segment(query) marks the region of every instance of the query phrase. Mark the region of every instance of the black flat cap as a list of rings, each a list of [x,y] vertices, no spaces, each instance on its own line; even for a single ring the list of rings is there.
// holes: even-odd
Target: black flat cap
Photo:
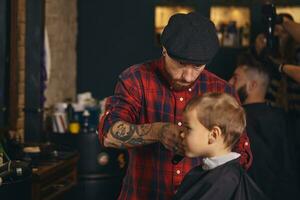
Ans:
[[[217,36],[215,27],[213,23],[208,19],[196,12],[193,12],[188,14],[176,14],[171,17],[161,36],[161,41],[162,45],[166,48],[168,55],[173,58],[180,61],[193,64],[206,64],[210,62],[217,52],[219,48],[219,42]]]

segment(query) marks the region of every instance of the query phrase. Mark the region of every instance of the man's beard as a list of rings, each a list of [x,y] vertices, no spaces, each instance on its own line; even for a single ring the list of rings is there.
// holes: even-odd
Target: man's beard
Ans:
[[[237,90],[238,95],[242,104],[244,103],[248,96],[248,94],[246,90],[246,84],[244,85]]]
[[[181,91],[182,90],[189,88],[194,84],[192,83],[185,83],[178,81],[173,81],[171,84],[175,90]]]

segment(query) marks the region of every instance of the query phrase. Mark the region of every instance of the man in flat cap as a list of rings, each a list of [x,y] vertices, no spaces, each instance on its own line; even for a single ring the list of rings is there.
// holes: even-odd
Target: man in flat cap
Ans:
[[[201,158],[185,158],[175,166],[171,161],[175,154],[185,155],[181,144],[180,133],[185,131],[182,114],[185,106],[192,97],[208,92],[226,92],[238,98],[232,87],[225,81],[205,69],[206,65],[210,62],[218,50],[219,45],[214,25],[211,21],[197,13],[193,12],[188,14],[177,14],[171,17],[161,36],[162,48],[162,57],[157,60],[149,61],[142,64],[133,65],[120,74],[114,95],[107,99],[105,114],[100,120],[99,129],[100,142],[106,147],[127,148],[129,153],[129,161],[127,173],[124,179],[119,199],[140,200],[169,199],[173,196],[186,173],[192,168],[201,163]],[[240,162],[246,169],[250,166],[252,159],[248,137],[244,134],[236,145],[235,150],[241,154]]]

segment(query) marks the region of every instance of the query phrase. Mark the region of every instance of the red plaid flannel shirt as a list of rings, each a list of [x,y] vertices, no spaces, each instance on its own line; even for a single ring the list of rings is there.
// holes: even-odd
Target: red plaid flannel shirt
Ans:
[[[166,80],[163,68],[164,62],[162,58],[161,59],[138,65],[135,65],[125,70],[120,76],[116,86],[114,95],[108,98],[106,105],[106,111],[99,124],[99,137],[102,145],[105,134],[114,123],[120,120],[135,124],[140,124],[158,122],[170,122],[181,125],[183,116],[182,115],[185,105],[193,96],[200,95],[207,92],[225,92],[237,97],[232,87],[225,81],[204,69],[194,84],[189,88],[183,91],[174,91]],[[146,146],[128,149],[129,155],[129,161],[127,173],[124,179],[119,199],[124,200],[138,200],[171,199],[186,173],[192,168],[202,163],[200,158],[184,158],[178,165],[172,165],[171,160],[174,155],[171,151],[165,149],[163,145],[159,143],[155,143]],[[250,167],[252,160],[252,156],[248,136],[244,134],[236,146],[235,150],[241,154],[240,163],[246,168]]]

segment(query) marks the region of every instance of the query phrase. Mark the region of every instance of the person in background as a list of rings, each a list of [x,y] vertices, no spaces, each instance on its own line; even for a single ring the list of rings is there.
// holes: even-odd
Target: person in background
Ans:
[[[235,88],[239,95],[246,113],[247,124],[246,129],[248,135],[251,142],[251,147],[253,154],[253,163],[248,172],[253,179],[266,195],[272,200],[283,199],[292,199],[297,192],[297,186],[295,162],[291,159],[295,157],[294,141],[294,137],[288,129],[287,118],[284,110],[273,106],[268,103],[265,98],[270,79],[268,69],[250,55],[252,54],[245,53],[239,57],[236,68],[232,77],[229,81]]]
[[[290,131],[293,135],[294,141],[296,148],[296,154],[297,164],[300,168],[300,104],[300,84],[291,78],[297,79],[299,77],[300,59],[300,44],[295,41],[290,32],[286,30],[283,24],[276,24],[275,29],[274,35],[279,37],[279,55],[274,57],[270,57],[270,65],[275,69],[273,75],[271,79],[270,86],[267,93],[266,98],[268,100],[273,104],[281,107],[285,109],[288,114],[289,120],[289,125]],[[293,21],[293,17],[287,13],[282,13],[277,16]],[[276,71],[280,71],[279,75],[276,75]],[[297,178],[300,180],[300,177]]]
[[[254,56],[258,59],[262,59],[262,56],[264,56],[264,52],[266,47],[267,41],[265,34],[266,33],[260,33],[255,37],[254,46],[253,44],[250,48],[250,51],[253,55]]]
[[[278,18],[278,23],[276,26],[276,30],[275,35],[280,38],[281,47],[288,39],[283,39],[288,37],[290,41],[289,35],[296,40],[296,42],[300,43],[300,24],[297,23],[293,21],[293,17],[291,15],[287,14],[279,14],[277,18]],[[300,66],[295,64],[289,63],[284,63],[270,56],[267,63],[271,65],[273,69],[271,71],[275,72],[275,74],[284,75],[288,76],[299,84],[300,82]],[[265,61],[264,60],[266,55],[265,54],[265,49],[267,44],[267,40],[265,35],[264,33],[260,33],[256,36],[254,44],[251,49],[251,53],[259,60]],[[297,55],[293,57],[298,57],[300,56],[298,55]]]
[[[300,50],[299,46],[288,32],[284,28],[282,24],[276,24],[274,34],[274,36],[278,37],[279,43],[278,55],[265,57],[264,63],[269,66],[271,72],[271,77],[270,86],[268,89],[266,97],[272,104],[284,108],[287,112],[300,114],[300,99],[297,94],[299,94],[300,90],[300,86],[298,83],[291,79],[291,77],[297,78],[299,75],[294,74],[290,77],[291,74],[290,71],[295,71],[294,68],[299,67],[300,69]],[[293,20],[292,16],[286,13],[282,13],[278,15],[279,17],[288,18],[291,20]]]
[[[293,22],[295,21],[289,17],[285,16],[281,16],[281,20],[283,28],[294,38],[294,40],[298,42],[299,44],[300,42],[300,23]]]
[[[266,96],[266,100],[270,102],[273,105],[283,108],[288,114],[289,132],[294,135],[292,137],[295,144],[296,153],[295,158],[296,158],[298,167],[300,167],[300,95],[300,50],[299,37],[297,38],[300,26],[300,24],[295,23],[292,16],[287,13],[282,13],[277,16],[277,23],[275,26],[274,36],[278,38],[279,48],[274,50],[278,55],[271,55],[267,53],[270,49],[266,50],[266,39],[258,39],[255,41],[260,41],[256,48],[251,48],[251,53],[259,60],[264,63],[264,65],[270,72],[271,76],[270,84]],[[298,177],[299,181],[300,177]]]
[[[298,83],[299,85],[300,83],[300,66],[296,65],[288,64],[286,64],[283,63],[278,65],[278,70],[279,72],[288,76]]]
[[[188,131],[182,134],[184,149],[187,157],[202,157],[203,165],[194,167],[184,178],[183,181],[174,197],[175,200],[241,200],[251,199],[260,200],[267,198],[254,182],[246,173],[238,163],[238,158],[240,154],[232,152],[232,148],[244,131],[246,124],[246,118],[244,110],[232,96],[224,93],[207,93],[202,96],[193,98],[187,105],[184,112],[184,125]]]
[[[183,111],[186,104],[191,98],[209,92],[228,93],[238,98],[232,86],[212,73],[205,69],[218,50],[219,44],[214,24],[209,20],[196,12],[186,14],[176,14],[171,17],[161,36],[162,50],[162,58],[131,66],[119,75],[114,95],[107,99],[104,117],[100,118],[99,129],[99,135],[100,143],[106,147],[123,148],[128,149],[129,159],[127,174],[124,178],[122,188],[119,199],[136,200],[170,199],[174,194],[186,173],[193,167],[197,166],[202,163],[202,158],[185,158],[176,165],[172,165],[171,161],[175,154],[185,154],[181,142],[180,133],[184,132],[183,123]],[[247,168],[251,165],[252,158],[248,136],[244,133],[235,146],[234,151],[241,154],[239,160],[241,165]]]

